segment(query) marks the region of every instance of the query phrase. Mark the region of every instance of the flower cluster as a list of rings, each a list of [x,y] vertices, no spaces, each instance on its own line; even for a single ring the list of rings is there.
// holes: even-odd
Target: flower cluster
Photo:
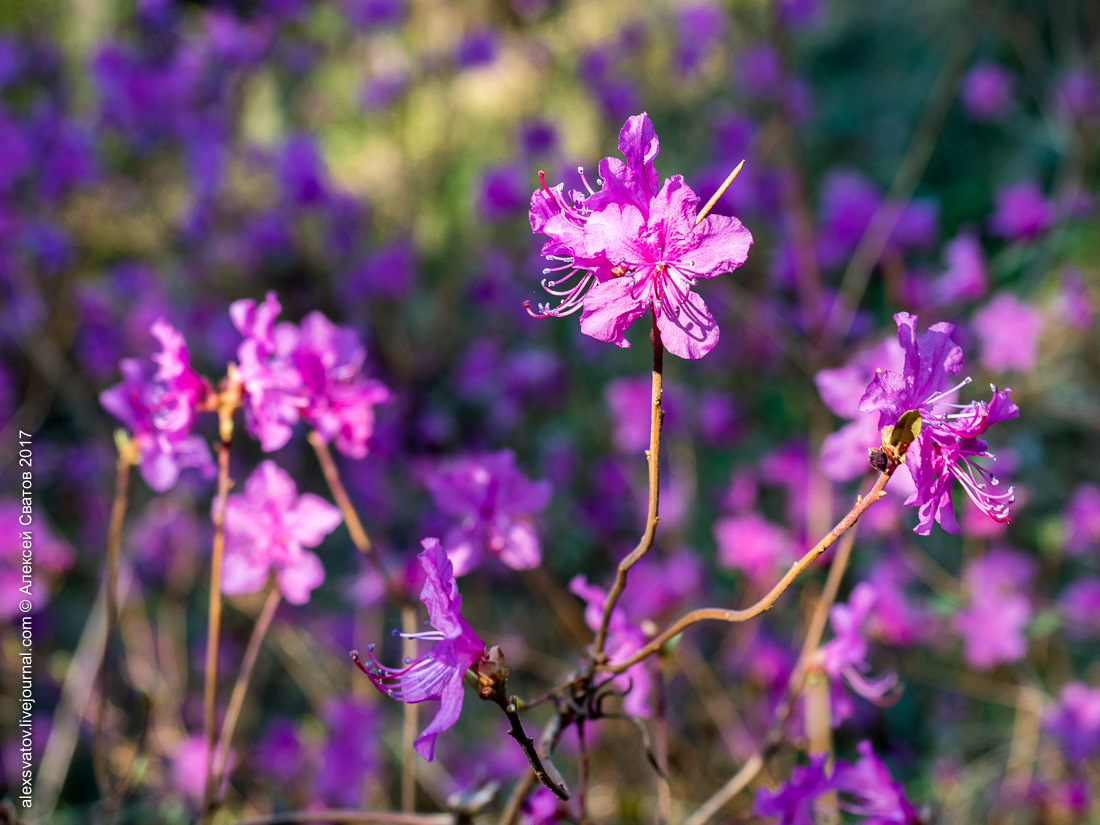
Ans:
[[[247,427],[267,452],[281,448],[290,439],[293,425],[301,418],[310,423],[326,442],[334,440],[337,448],[350,457],[361,458],[368,453],[368,443],[374,427],[374,406],[389,401],[389,391],[380,381],[363,377],[366,352],[354,330],[334,325],[320,312],[309,313],[298,326],[288,322],[274,323],[282,308],[273,293],[269,293],[262,305],[249,298],[235,302],[229,310],[234,324],[244,338],[238,349],[238,374],[243,388]]]
[[[163,349],[153,357],[156,366],[134,359],[123,359],[120,364],[124,382],[100,393],[100,403],[128,428],[137,447],[140,470],[147,483],[156,491],[162,492],[174,486],[182,468],[195,467],[209,476],[215,471],[207,443],[192,431],[196,416],[212,391],[210,385],[191,368],[188,349],[182,335],[163,319],[156,319],[150,330]]]
[[[950,338],[954,325],[938,322],[917,338],[917,317],[903,312],[893,316],[898,327],[898,339],[905,354],[903,371],[878,372],[871,382],[858,407],[863,412],[878,412],[880,428],[893,428],[907,411],[916,411],[920,416],[920,431],[904,456],[917,488],[905,503],[919,508],[919,522],[914,532],[927,536],[934,521],[949,532],[960,533],[951,498],[952,479],[957,479],[971,500],[987,515],[999,522],[1010,522],[1010,506],[1014,500],[1012,487],[1004,492],[993,492],[998,480],[987,470],[974,462],[976,458],[994,458],[980,437],[992,423],[1019,416],[1019,408],[1009,399],[1010,389],[998,390],[991,386],[992,396],[988,403],[978,400],[964,405],[952,402],[957,390],[971,381],[967,378],[954,385],[949,377],[960,373],[963,351]]]
[[[532,195],[530,216],[531,230],[548,236],[541,253],[555,265],[544,270],[543,288],[558,300],[556,307],[543,303],[533,315],[559,317],[581,311],[581,332],[626,348],[625,329],[652,308],[664,347],[681,358],[700,358],[716,346],[719,328],[704,300],[692,291],[699,278],[711,278],[733,270],[745,262],[753,237],[737,218],[713,214],[697,220],[699,198],[679,174],[661,184],[653,162],[659,150],[658,138],[646,113],[628,118],[621,131],[618,144],[626,162],[608,156],[599,163],[600,191],[593,190],[581,173],[587,192],[573,191],[566,196],[563,183],[551,188],[545,184]]]

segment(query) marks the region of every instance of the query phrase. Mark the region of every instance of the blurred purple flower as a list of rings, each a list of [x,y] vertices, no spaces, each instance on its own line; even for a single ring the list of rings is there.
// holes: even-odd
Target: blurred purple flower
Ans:
[[[344,11],[350,22],[359,29],[366,30],[399,25],[403,21],[406,11],[405,0],[342,0]]]
[[[472,29],[464,34],[456,47],[455,58],[458,65],[463,68],[471,68],[492,63],[497,57],[499,49],[498,34],[494,29],[486,26]]]
[[[1013,84],[1013,75],[998,64],[986,62],[973,66],[962,79],[960,93],[963,104],[969,117],[976,121],[984,121],[999,120],[1008,114],[1012,102]]]
[[[417,262],[414,245],[409,239],[397,239],[371,253],[367,259],[346,278],[342,282],[342,292],[350,302],[364,295],[391,298],[399,298],[407,294],[415,280]]]
[[[499,221],[515,216],[521,212],[526,203],[525,175],[517,166],[509,164],[486,167],[482,174],[479,183],[477,204],[480,215],[490,221]]]
[[[1079,764],[1100,751],[1100,690],[1075,681],[1065,685],[1061,691],[1057,705],[1045,714],[1044,725],[1048,732],[1060,741],[1067,760],[1071,764]]]
[[[248,431],[259,439],[265,452],[278,449],[287,443],[299,418],[305,418],[326,442],[334,440],[338,450],[352,458],[366,456],[374,425],[374,406],[389,401],[390,393],[384,385],[363,375],[366,351],[351,328],[335,326],[320,312],[309,313],[298,326],[288,322],[274,323],[282,307],[272,291],[261,305],[248,298],[233,303],[229,311],[234,324],[245,339],[238,348],[238,376],[243,392]]]
[[[759,816],[778,817],[773,825],[813,825],[817,821],[815,801],[821,796],[836,789],[836,783],[827,774],[828,754],[810,754],[808,765],[794,767],[787,782],[774,791],[764,787],[757,789],[752,812]]]
[[[303,767],[304,749],[296,725],[288,720],[276,720],[269,725],[256,746],[254,762],[257,768],[277,781],[285,785],[291,783],[302,774]],[[367,739],[360,736],[361,741]]]
[[[986,272],[985,259],[980,241],[974,233],[963,232],[946,244],[944,254],[947,265],[946,270],[933,284],[934,301],[939,305],[975,300],[983,296],[988,288],[988,277]]]
[[[836,787],[842,796],[840,804],[843,809],[862,818],[866,825],[919,825],[922,821],[916,810],[905,796],[902,785],[894,781],[887,767],[879,758],[868,741],[862,741],[856,746],[861,756],[855,764],[839,761],[833,776]]]
[[[557,149],[559,141],[558,131],[554,124],[547,120],[536,118],[522,122],[519,132],[519,142],[523,155],[527,157],[538,157],[547,155]]]
[[[396,70],[374,76],[364,84],[360,91],[359,100],[365,111],[370,112],[375,112],[387,109],[409,88],[410,80],[408,72],[400,70]]]
[[[551,487],[548,481],[530,481],[515,466],[515,456],[510,450],[453,460],[443,464],[428,475],[426,483],[438,509],[461,520],[447,533],[443,544],[454,566],[455,575],[464,575],[480,565],[488,555],[495,556],[512,569],[530,569],[541,563],[541,549],[530,516],[544,509],[551,498]]]
[[[371,662],[365,666],[354,651],[352,656],[378,689],[395,699],[408,703],[417,703],[428,700],[439,700],[441,705],[437,715],[417,739],[414,746],[418,753],[429,762],[433,760],[436,736],[454,725],[460,714],[463,702],[463,674],[479,660],[485,651],[485,645],[461,615],[461,600],[451,563],[437,538],[427,538],[422,541],[423,551],[417,556],[427,577],[420,598],[427,608],[433,630],[414,634],[394,634],[417,639],[433,640],[438,642],[430,652],[398,669],[382,666],[374,657],[374,643],[367,647]]]
[[[194,734],[178,741],[171,751],[170,786],[194,803],[198,803],[203,795],[207,771],[207,746],[205,737],[200,734]],[[237,762],[237,755],[231,748],[226,763],[226,775],[232,774]],[[219,765],[220,749],[214,749],[214,765]]]
[[[1060,116],[1067,120],[1093,124],[1100,116],[1100,89],[1094,76],[1086,68],[1079,68],[1065,75],[1059,82],[1054,92],[1053,102],[1056,110]]]
[[[1080,556],[1096,548],[1100,543],[1100,486],[1084,483],[1077,486],[1063,513],[1063,519],[1065,526],[1065,537],[1063,546],[1067,555]]]
[[[1100,577],[1081,577],[1070,583],[1058,597],[1058,607],[1066,622],[1067,634],[1077,638],[1094,638],[1100,635]]]
[[[1093,327],[1096,316],[1096,307],[1083,280],[1081,272],[1073,268],[1064,270],[1061,274],[1060,290],[1055,303],[1054,316],[1065,321],[1081,332],[1086,333]]]
[[[979,669],[989,669],[1000,663],[1013,663],[1025,655],[1027,646],[1024,629],[1033,612],[1026,591],[1035,573],[1036,564],[1033,559],[1007,548],[996,547],[965,565],[962,578],[970,597],[969,604],[955,615],[953,623],[963,642],[963,656],[970,666]]]
[[[124,359],[120,364],[124,382],[101,392],[100,401],[105,409],[121,421],[137,444],[142,476],[153,490],[163,492],[176,484],[181,468],[195,467],[209,477],[214,473],[213,462],[205,439],[191,433],[196,414],[211,390],[208,382],[191,369],[187,347],[181,335],[163,319],[157,319],[150,331],[162,346],[162,353],[153,357],[159,367],[154,373],[148,364],[134,359]]]
[[[878,679],[871,680],[864,676],[869,667],[867,660],[868,646],[863,634],[862,627],[879,599],[879,594],[873,586],[866,582],[860,582],[852,591],[848,604],[835,604],[830,612],[830,619],[835,635],[834,639],[818,648],[822,666],[834,683],[842,679],[858,694],[877,703],[898,684],[896,674],[890,673]]]
[[[678,38],[675,55],[677,65],[681,72],[690,75],[698,71],[702,62],[713,47],[722,42],[726,35],[726,18],[724,9],[718,4],[704,0],[680,7],[677,12]]]
[[[964,405],[948,403],[950,396],[970,379],[950,387],[950,377],[961,370],[963,351],[950,340],[954,325],[942,322],[932,326],[917,339],[916,316],[901,312],[894,316],[898,329],[898,339],[905,353],[904,370],[879,372],[869,385],[860,403],[861,412],[879,412],[878,428],[894,426],[906,411],[917,411],[921,417],[921,430],[903,458],[918,489],[905,503],[919,508],[919,520],[915,532],[927,536],[934,520],[948,532],[959,533],[951,497],[952,479],[958,480],[969,497],[980,509],[996,521],[1009,522],[1014,490],[996,494],[989,489],[998,483],[989,471],[973,462],[974,457],[993,458],[986,443],[978,437],[994,422],[1019,416],[1019,409],[1009,398],[1010,389],[999,391],[991,385],[992,397],[989,403],[974,401]]]
[[[611,613],[605,650],[611,661],[624,661],[645,646],[647,635],[639,626],[628,620],[624,607],[620,602]],[[646,661],[637,663],[611,680],[620,690],[628,690],[623,699],[623,709],[625,713],[647,719],[651,714],[649,699],[652,680]],[[586,602],[585,621],[591,630],[597,631],[601,624],[607,593],[604,589],[589,583],[585,575],[579,573],[570,581],[569,590]]]
[[[604,397],[612,427],[612,442],[617,450],[624,453],[640,452],[648,449],[652,419],[652,383],[649,376],[635,376],[612,379],[604,388]],[[679,392],[676,387],[665,385],[662,397],[662,406],[666,414],[664,425],[665,432],[674,431],[679,423]]]
[[[297,134],[288,138],[277,159],[277,172],[282,202],[297,207],[309,206],[327,201],[329,189],[326,169],[314,136],[309,134]]]
[[[718,546],[718,563],[723,567],[741,570],[757,587],[771,584],[779,568],[795,558],[796,547],[785,529],[768,521],[762,516],[754,512],[719,519],[715,524],[713,532]]]
[[[375,420],[374,407],[390,400],[390,392],[381,382],[363,376],[366,353],[356,332],[350,328],[335,326],[320,312],[312,312],[304,318],[299,327],[286,323],[279,324],[276,330],[281,346],[290,349],[295,368],[301,377],[304,400],[301,414],[326,442],[333,441],[342,453],[353,458],[362,458],[367,454]]]
[[[225,515],[226,552],[222,582],[223,592],[232,595],[257,591],[265,586],[270,572],[274,572],[278,587],[288,602],[299,605],[309,601],[311,592],[324,580],[325,574],[320,559],[306,548],[317,547],[343,520],[338,508],[316,495],[307,493],[299,496],[293,479],[272,461],[266,460],[260,464],[246,482],[243,493],[228,496]]]
[[[262,448],[268,452],[281,448],[290,440],[293,425],[299,420],[302,405],[302,376],[288,359],[287,347],[276,345],[275,320],[282,309],[273,291],[269,292],[261,305],[250,299],[235,301],[230,308],[230,315],[234,325],[244,338],[237,350],[238,374],[244,394],[245,421],[249,432],[260,441]]]
[[[313,792],[327,804],[338,807],[355,808],[363,804],[364,785],[367,778],[377,774],[383,765],[379,752],[380,738],[369,734],[381,724],[378,708],[361,698],[349,697],[337,697],[327,701],[322,712],[327,736],[318,756],[318,766],[313,779]]]
[[[856,247],[870,223],[882,197],[877,187],[865,176],[853,170],[837,169],[828,173],[823,182],[820,206],[821,231],[819,237],[819,255],[823,266],[834,266],[843,261]]]
[[[996,208],[989,221],[993,232],[1010,240],[1017,241],[1033,239],[1048,229],[1054,220],[1054,207],[1044,196],[1038,184],[1030,180],[1021,183],[1000,188],[995,196]]]
[[[781,88],[785,75],[780,55],[770,44],[756,44],[744,47],[738,56],[737,67],[736,86],[755,98],[765,98],[776,94]]]
[[[973,313],[972,328],[980,343],[980,359],[987,370],[998,373],[1014,370],[1024,372],[1032,370],[1036,364],[1039,339],[1042,333],[1043,323],[1040,311],[1008,292],[1000,292],[985,305]]]

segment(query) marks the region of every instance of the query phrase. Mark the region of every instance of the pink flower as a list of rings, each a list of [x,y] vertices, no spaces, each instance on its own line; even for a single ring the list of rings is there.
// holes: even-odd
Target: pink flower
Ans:
[[[658,192],[652,161],[658,150],[658,141],[645,114],[628,119],[619,138],[627,164],[608,158],[600,165],[605,187],[598,193],[573,193],[571,203],[563,198],[561,188],[537,190],[532,199],[531,221],[533,230],[550,236],[542,254],[565,262],[559,269],[570,271],[564,278],[543,284],[550,293],[563,299],[557,307],[541,306],[537,317],[560,316],[582,309],[581,330],[588,335],[626,348],[625,328],[652,308],[667,351],[684,358],[701,358],[718,342],[719,328],[704,301],[691,290],[701,278],[711,278],[730,271],[744,263],[753,238],[736,218],[710,214],[696,225],[699,199],[679,174],[667,180]],[[573,287],[560,287],[583,268],[590,271]]]
[[[1035,560],[1007,548],[997,547],[967,564],[962,577],[970,596],[970,603],[954,617],[954,627],[963,639],[963,655],[970,666],[980,669],[988,669],[1000,663],[1012,663],[1022,658],[1028,649],[1024,629],[1032,614],[1031,604],[1026,594],[1026,588],[1035,575]]]
[[[789,561],[795,556],[795,547],[787,532],[781,527],[771,523],[755,512],[742,515],[725,517],[715,523],[714,533],[718,546],[718,561],[723,567],[739,569],[756,584],[767,584],[781,565]]]
[[[1010,370],[1028,371],[1034,368],[1037,358],[1038,343],[1043,329],[1042,317],[1038,309],[1020,300],[1010,293],[1001,291],[987,304],[976,311],[973,317],[973,329],[981,345],[981,360],[984,366],[992,372],[1004,372]]]
[[[209,477],[216,471],[205,439],[191,433],[197,412],[211,390],[209,384],[190,367],[188,351],[182,336],[162,318],[151,326],[151,332],[161,344],[162,352],[152,358],[158,364],[155,372],[150,364],[133,359],[123,359],[120,364],[124,382],[100,393],[100,403],[128,428],[137,446],[142,476],[153,490],[163,492],[174,486],[182,468],[194,467]]]
[[[874,586],[862,581],[852,591],[848,604],[835,604],[830,612],[830,620],[836,636],[820,648],[819,655],[824,669],[835,682],[843,678],[856,693],[873,701],[881,700],[897,683],[896,674],[891,673],[875,680],[870,680],[863,675],[869,667],[867,662],[868,646],[861,629],[878,601],[879,595]]]
[[[552,495],[549,481],[530,481],[514,466],[515,456],[510,450],[480,456],[461,458],[442,465],[428,476],[427,485],[437,506],[447,514],[459,518],[460,522],[447,533],[443,543],[457,575],[464,575],[482,563],[487,555],[495,556],[512,569],[535,568],[541,561],[540,543],[529,516],[546,508]]]
[[[426,538],[421,542],[423,549],[418,558],[427,577],[420,598],[427,608],[433,630],[414,634],[394,634],[417,639],[434,640],[438,643],[430,652],[396,669],[381,665],[374,657],[374,643],[368,647],[370,663],[364,666],[355,651],[351,656],[379,690],[397,700],[408,703],[436,700],[441,702],[439,712],[416,740],[415,749],[427,762],[433,759],[436,736],[454,725],[460,714],[463,702],[463,674],[480,659],[485,650],[485,644],[461,615],[461,600],[451,563],[437,538]]]
[[[324,580],[324,569],[319,558],[307,549],[315,547],[343,521],[339,509],[318,496],[309,493],[299,496],[292,478],[271,460],[261,463],[245,484],[244,493],[228,496],[225,521],[226,551],[222,582],[223,591],[230,595],[257,591],[266,584],[269,572],[274,571],[279,588],[289,603],[303,604],[309,601],[311,592]]]
[[[1049,228],[1054,218],[1054,207],[1044,196],[1037,183],[1033,181],[1026,181],[1018,184],[1001,188],[996,194],[996,209],[990,220],[994,232],[1010,240],[1029,240],[1041,234]]]
[[[949,338],[955,327],[947,323],[936,323],[918,338],[916,330],[917,317],[903,312],[895,315],[899,341],[906,355],[902,372],[888,371],[877,373],[860,402],[860,411],[879,413],[878,428],[894,426],[906,412],[914,411],[920,414],[921,432],[903,456],[917,489],[904,503],[919,507],[919,522],[914,531],[927,536],[934,520],[949,532],[960,532],[951,498],[952,479],[958,481],[972,501],[991,518],[1005,523],[1010,520],[1010,506],[1014,500],[1012,488],[1001,494],[991,490],[998,483],[989,471],[974,462],[975,458],[993,458],[986,443],[978,437],[994,422],[1019,416],[1019,408],[1009,399],[1010,389],[999,391],[991,385],[991,402],[974,401],[964,405],[949,402],[957,390],[971,381],[967,378],[951,387],[951,377],[961,370],[963,351]]]
[[[1012,75],[1002,67],[994,63],[982,63],[972,67],[962,79],[961,96],[968,114],[973,120],[980,121],[996,120],[1006,115],[1011,103],[1013,80]]]
[[[246,424],[266,452],[282,448],[291,437],[294,424],[303,417],[326,442],[334,440],[339,451],[353,458],[365,457],[374,426],[374,406],[390,399],[386,386],[363,375],[366,351],[351,328],[336,326],[318,311],[305,316],[300,326],[288,322],[274,323],[282,308],[272,291],[261,305],[249,298],[234,303],[229,310],[234,323],[245,339],[238,348],[238,374],[243,388]]]

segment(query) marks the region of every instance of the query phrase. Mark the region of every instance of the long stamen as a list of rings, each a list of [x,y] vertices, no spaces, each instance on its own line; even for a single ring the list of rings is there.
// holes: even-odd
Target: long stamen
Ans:
[[[972,378],[969,375],[955,386],[937,393],[925,400],[924,405],[930,405],[938,403],[940,399],[946,397],[972,382]]]

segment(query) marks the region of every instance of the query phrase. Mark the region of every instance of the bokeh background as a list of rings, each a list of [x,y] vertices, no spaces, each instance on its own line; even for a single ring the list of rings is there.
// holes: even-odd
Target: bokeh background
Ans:
[[[839,753],[869,738],[931,822],[1090,822],[1100,815],[1100,647],[1100,354],[1095,309],[1100,293],[1097,163],[1100,158],[1100,5],[1082,0],[746,0],[679,2],[364,0],[42,0],[0,3],[0,543],[4,580],[2,780],[17,797],[17,433],[33,433],[37,516],[35,647],[36,806],[27,821],[88,822],[104,810],[93,766],[94,712],[65,699],[92,662],[116,461],[113,420],[97,397],[120,380],[119,359],[152,355],[151,322],[163,316],[185,335],[198,371],[217,380],[240,344],[227,306],[274,291],[291,321],[318,309],[367,344],[369,373],[390,387],[367,458],[339,463],[362,519],[393,571],[408,568],[422,539],[452,526],[425,481],[454,458],[510,449],[525,476],[553,483],[552,503],[534,518],[545,564],[528,575],[490,564],[460,580],[467,618],[515,667],[512,690],[536,695],[567,675],[583,648],[582,602],[566,590],[576,573],[606,587],[614,565],[635,543],[644,519],[650,352],[640,323],[624,351],[580,335],[575,318],[533,320],[522,304],[543,301],[541,239],[531,235],[526,212],[539,175],[579,187],[578,165],[592,181],[626,117],[647,110],[661,140],[658,171],[681,174],[706,199],[742,158],[747,165],[715,210],[740,217],[756,240],[745,267],[700,286],[722,327],[719,347],[697,363],[666,357],[666,459],[658,549],[626,593],[629,619],[649,633],[693,606],[744,604],[848,508],[860,476],[822,448],[857,410],[821,399],[814,377],[891,338],[895,311],[953,323],[976,388],[1010,385],[1022,415],[993,436],[998,474],[1017,486],[1017,518],[1005,528],[958,499],[963,535],[914,536],[915,513],[891,496],[864,520],[842,600],[857,580],[877,582],[881,601],[870,623],[876,671],[896,671],[905,688],[895,706],[880,710],[835,685]],[[386,638],[399,619],[341,527],[320,547],[327,578],[306,606],[283,605],[263,649],[235,741],[223,821],[313,807],[395,807],[402,712],[347,661],[347,650]],[[191,822],[203,769],[201,697],[213,481],[188,470],[172,490],[158,496],[135,476],[123,547],[126,591],[110,698],[111,766],[128,777],[113,822]],[[751,625],[693,630],[664,663],[647,711],[667,707],[673,809],[678,822],[728,779],[766,733],[825,572],[818,564],[776,610]],[[429,812],[494,780],[507,792],[525,766],[499,715],[469,695],[462,721],[419,774],[418,806]],[[634,724],[609,720],[594,729],[589,811],[594,822],[651,822],[657,785]],[[227,606],[223,672],[233,674],[261,600],[244,595]],[[305,490],[328,495],[303,432],[272,456]],[[266,456],[245,435],[234,442],[233,475],[241,480]],[[773,786],[799,761],[799,730],[759,780]],[[576,805],[527,812],[529,822],[572,821]],[[752,819],[750,792],[723,809],[728,822]],[[566,737],[559,763],[571,778],[576,744]]]

